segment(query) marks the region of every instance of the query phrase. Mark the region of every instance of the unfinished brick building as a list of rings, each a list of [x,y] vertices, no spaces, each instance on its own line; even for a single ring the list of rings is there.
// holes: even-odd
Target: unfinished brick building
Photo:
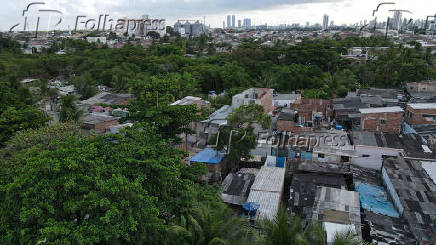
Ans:
[[[332,116],[331,105],[331,101],[329,100],[317,99],[313,99],[303,98],[302,100],[301,98],[301,103],[295,103],[291,105],[291,109],[297,111],[299,115],[300,121],[301,122],[310,122],[314,121],[316,117],[320,116],[323,117],[319,119],[323,119],[328,118]]]
[[[406,108],[406,122],[410,125],[419,125],[432,124],[436,124],[436,103],[414,103],[412,104],[408,104]]]
[[[360,109],[361,117],[361,130],[375,132],[392,133],[397,134],[401,132],[402,119],[403,115],[403,111],[401,107],[396,106],[394,107],[386,107],[374,108]]]

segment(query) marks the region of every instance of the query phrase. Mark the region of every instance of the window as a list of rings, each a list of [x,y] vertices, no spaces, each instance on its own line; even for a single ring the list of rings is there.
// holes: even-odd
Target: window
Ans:
[[[323,158],[321,159],[325,158],[325,154],[318,154],[318,158]]]
[[[346,162],[350,162],[350,157],[348,156],[341,156],[341,162],[348,163]]]
[[[386,123],[386,119],[381,119],[380,122],[380,124],[385,125]]]

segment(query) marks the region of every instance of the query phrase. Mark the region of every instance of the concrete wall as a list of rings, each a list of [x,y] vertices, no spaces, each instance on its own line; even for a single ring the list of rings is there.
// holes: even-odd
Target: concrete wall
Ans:
[[[436,92],[436,82],[412,82],[407,84],[407,90],[410,92]]]

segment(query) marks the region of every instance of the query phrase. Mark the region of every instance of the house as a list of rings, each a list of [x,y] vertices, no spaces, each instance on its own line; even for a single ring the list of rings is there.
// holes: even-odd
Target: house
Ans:
[[[382,165],[383,159],[384,156],[388,156],[397,157],[404,153],[403,149],[392,144],[393,140],[388,136],[386,139],[386,135],[367,131],[352,131],[350,134],[351,141],[354,146],[355,153],[358,157],[352,159],[351,161],[354,166],[376,170],[380,170]]]
[[[273,108],[273,89],[265,88],[250,88],[237,95],[233,96],[232,101],[232,108],[235,109],[243,105],[256,104],[261,105],[264,109],[265,113],[269,113],[272,112]]]
[[[415,125],[436,124],[436,103],[409,103],[406,108],[405,119],[408,124],[412,126],[413,125]]]
[[[317,186],[316,195],[313,207],[312,220],[316,220],[322,222],[327,234],[327,244],[331,244],[336,232],[351,230],[358,234],[361,238],[361,225],[360,206],[359,193],[357,192],[334,188],[321,186]]]
[[[195,143],[199,148],[205,147],[208,143],[209,138],[213,135],[217,134],[221,126],[227,125],[227,118],[233,110],[232,106],[225,105],[210,115],[208,119],[198,122],[196,126]]]
[[[247,203],[256,203],[258,207],[254,218],[259,220],[266,219],[273,220],[277,214],[279,209],[284,189],[285,173],[286,172],[285,168],[263,166],[260,170],[256,177],[254,182],[251,188],[250,193],[247,199]]]
[[[337,174],[312,173],[302,172],[297,172],[292,175],[292,180],[290,190],[290,197],[288,203],[292,213],[304,218],[311,217],[312,215],[312,209],[314,204],[317,188],[319,186],[334,187],[332,188],[346,189],[346,184],[344,176]]]
[[[311,127],[304,127],[304,125],[299,124],[299,116],[297,112],[289,109],[282,109],[282,110],[277,118],[277,126],[276,128],[278,133],[287,132],[298,133],[309,132],[313,132],[313,128]]]
[[[85,116],[84,116],[82,120],[82,128],[89,130],[94,130],[100,133],[105,133],[112,126],[120,125],[119,124],[118,119],[114,117],[94,114],[89,114]]]
[[[436,202],[434,198],[434,193],[436,193],[436,182],[434,174],[436,162],[423,162],[415,160],[409,160],[402,158],[388,158],[383,161],[382,176],[383,183],[386,188],[395,207],[403,218],[408,224],[414,237],[419,244],[436,244],[436,225],[433,221],[436,219]]]
[[[272,102],[274,107],[275,108],[280,107],[289,108],[291,104],[298,103],[301,99],[301,94],[275,94],[274,93]]]
[[[299,118],[300,123],[311,122],[319,122],[323,120],[329,120],[331,116],[331,109],[330,111],[331,102],[330,100],[316,99],[303,98],[300,103],[296,102],[292,104],[290,108],[298,112]]]
[[[321,130],[311,133],[307,133],[291,136],[289,139],[289,148],[288,155],[289,159],[296,161],[303,159],[304,160],[312,160],[322,162],[350,163],[350,161],[354,156],[354,148],[351,144],[346,132],[341,130]]]
[[[370,132],[354,131],[350,134],[355,148],[355,154],[360,157],[351,159],[352,164],[358,166],[366,168],[376,169],[380,170],[382,161],[386,157],[403,157],[407,159],[417,159],[430,160],[435,158],[434,153],[427,145],[423,138],[416,133],[402,134],[381,134]]]
[[[345,98],[338,98],[332,100],[332,109],[336,124],[341,125],[345,129],[349,130],[354,129],[359,129],[360,127],[361,115],[359,109],[369,108],[369,105],[362,102],[361,98],[358,96],[348,96]]]
[[[254,181],[259,170],[255,168],[244,168],[235,173],[229,173],[222,183],[221,191],[221,199],[225,202],[230,204],[239,205],[243,205],[246,201],[250,192],[251,187]]]
[[[362,236],[365,241],[370,241],[374,244],[416,244],[409,226],[402,217],[400,217],[399,213],[395,208],[391,199],[386,189],[383,185],[380,175],[381,167],[376,170],[374,169],[363,168],[353,165],[351,169],[353,177],[353,183],[356,191],[359,192],[359,197],[362,209],[361,208],[362,224]]]
[[[376,108],[358,109],[361,114],[361,121],[360,125],[362,130],[367,131],[377,132],[396,133],[400,133],[401,129],[403,113],[403,109],[397,106],[395,107],[384,107]]]
[[[221,181],[223,172],[225,172],[227,167],[226,164],[225,154],[226,153],[217,151],[211,148],[206,148],[190,159],[191,164],[192,163],[202,163],[206,165],[208,169],[208,173],[204,177],[203,175],[203,180],[208,181]]]
[[[436,81],[428,80],[430,81],[413,82],[407,83],[407,84],[406,88],[409,93],[416,92],[436,92]]]

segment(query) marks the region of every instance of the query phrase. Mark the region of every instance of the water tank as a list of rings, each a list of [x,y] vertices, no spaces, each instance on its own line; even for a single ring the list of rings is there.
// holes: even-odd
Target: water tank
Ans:
[[[343,127],[340,125],[336,125],[336,130],[342,130]]]

